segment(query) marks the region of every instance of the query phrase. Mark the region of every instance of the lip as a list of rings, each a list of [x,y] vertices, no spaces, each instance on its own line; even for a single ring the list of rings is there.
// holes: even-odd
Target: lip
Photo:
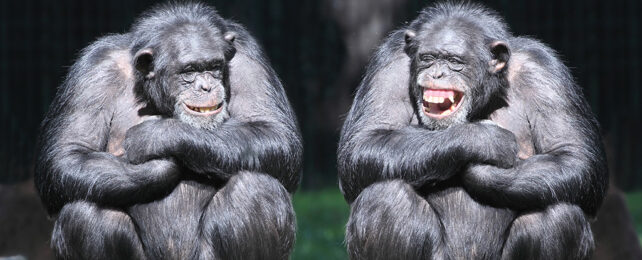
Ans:
[[[209,108],[207,107],[202,107],[189,105],[185,103],[183,103],[184,109],[190,114],[198,116],[209,116],[214,115],[218,113],[222,110],[223,106],[223,102],[221,102],[216,105],[212,107],[219,107],[216,109],[211,111],[203,112],[199,112],[194,110],[194,108]]]

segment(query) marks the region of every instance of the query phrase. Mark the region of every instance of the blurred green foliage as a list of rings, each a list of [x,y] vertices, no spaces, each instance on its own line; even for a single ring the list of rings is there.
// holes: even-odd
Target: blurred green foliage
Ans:
[[[344,241],[345,227],[349,214],[349,206],[344,199],[338,188],[315,191],[297,192],[294,196],[293,202],[297,217],[298,227],[295,248],[291,258],[295,260],[302,259],[310,260],[317,259],[348,259]]]
[[[636,229],[642,245],[642,191],[627,193],[627,203],[633,219]]]

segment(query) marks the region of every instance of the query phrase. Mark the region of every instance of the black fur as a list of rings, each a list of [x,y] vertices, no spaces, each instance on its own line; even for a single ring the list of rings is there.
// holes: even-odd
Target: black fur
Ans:
[[[568,70],[551,49],[533,39],[511,36],[503,20],[493,12],[479,5],[464,3],[441,3],[423,10],[411,24],[392,33],[374,55],[359,87],[342,131],[338,152],[338,161],[341,189],[352,208],[345,238],[351,259],[588,259],[594,246],[588,218],[595,215],[608,187],[608,175],[597,123],[580,89],[573,80]],[[468,51],[461,72],[445,71],[457,75],[452,78],[465,83],[466,97],[473,101],[465,104],[446,121],[432,119],[423,113],[422,92],[416,81],[421,71],[429,68],[424,63],[433,57],[420,58],[422,45],[443,41],[442,31],[465,39],[458,47]],[[493,67],[497,58],[507,60],[505,66]],[[506,48],[491,49],[499,41]]]
[[[200,4],[161,4],[138,19],[130,32],[103,37],[84,49],[60,88],[42,125],[35,179],[40,196],[49,213],[56,219],[51,245],[59,259],[287,259],[293,246],[295,225],[291,196],[299,183],[302,151],[301,136],[283,87],[255,41],[243,27],[220,17],[213,8]],[[223,107],[214,120],[187,120],[178,110],[184,97],[196,99],[213,92]],[[182,58],[199,64],[210,57],[220,63],[189,71],[177,66]],[[193,71],[201,81],[184,80]]]

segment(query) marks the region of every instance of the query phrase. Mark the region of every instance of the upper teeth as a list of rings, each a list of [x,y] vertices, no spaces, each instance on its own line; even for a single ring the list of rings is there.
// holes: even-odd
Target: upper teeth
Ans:
[[[205,113],[210,112],[215,110],[215,107],[189,107],[190,109],[198,112]]]
[[[453,104],[455,100],[454,98],[454,94],[450,93],[448,97],[434,96],[429,96],[428,94],[424,94],[423,99],[428,102],[433,103],[444,103],[446,99],[450,100]]]

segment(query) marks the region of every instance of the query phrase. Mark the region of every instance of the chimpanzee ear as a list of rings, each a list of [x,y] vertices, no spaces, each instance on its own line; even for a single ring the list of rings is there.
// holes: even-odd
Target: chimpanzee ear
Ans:
[[[154,76],[153,59],[153,52],[151,48],[145,48],[138,51],[135,55],[134,59],[134,63],[136,70],[140,72],[146,79],[150,79]]]
[[[231,32],[226,32],[224,35],[224,39],[231,44],[232,43],[235,41],[236,37],[237,36],[235,32],[233,32],[229,31]]]
[[[415,38],[416,34],[413,30],[406,30],[404,39],[406,44],[412,43],[410,42]]]
[[[234,41],[236,40],[237,35],[235,32],[229,31],[230,32],[226,32],[223,37],[225,41],[229,43],[230,45],[230,47],[226,49],[224,54],[226,61],[230,61],[234,56],[236,52],[236,49],[234,45]]]
[[[509,60],[510,56],[510,50],[507,43],[500,41],[495,41],[490,44],[490,49],[492,56],[492,60],[489,62],[490,68],[489,68],[492,73],[497,73],[503,70],[506,66]]]

